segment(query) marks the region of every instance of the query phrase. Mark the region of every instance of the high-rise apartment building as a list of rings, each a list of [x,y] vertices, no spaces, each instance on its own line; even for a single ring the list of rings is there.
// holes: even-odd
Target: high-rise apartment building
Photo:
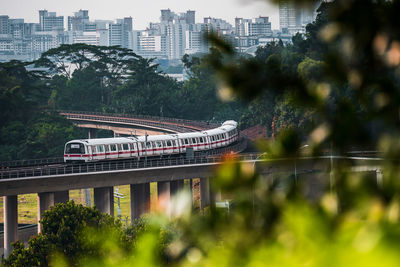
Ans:
[[[89,23],[89,19],[88,10],[79,10],[79,11],[74,13],[74,16],[68,16],[68,31],[85,31],[85,24],[87,24]]]
[[[109,36],[109,45],[112,46],[120,46],[126,48],[130,47],[129,40],[129,33],[132,32],[132,19],[131,17],[127,17],[123,19],[117,19],[116,23],[110,23],[108,24]]]
[[[118,23],[110,23],[108,27],[109,35],[109,45],[112,46],[122,46],[123,38],[123,25],[124,24],[116,22]]]
[[[1,15],[0,18],[0,34],[9,34],[10,32],[10,27],[9,16],[5,15]]]
[[[140,55],[147,58],[154,58],[154,57],[166,59],[168,58],[168,51],[169,43],[167,37],[168,36],[162,35],[164,36],[159,35],[153,36],[149,35],[148,32],[143,32],[138,38],[138,48],[136,52]]]
[[[189,24],[195,24],[195,11],[189,10],[186,13],[186,23]]]
[[[251,19],[235,18],[235,35],[238,36],[261,36],[272,35],[271,24],[269,21],[269,17],[262,17],[260,16],[259,18]]]
[[[249,31],[251,36],[263,36],[272,35],[271,24],[269,21],[269,17],[260,17],[262,16],[259,17],[254,19],[254,20],[250,25],[250,29]]]
[[[207,53],[209,49],[209,46],[205,39],[205,32],[203,31],[186,31],[185,34],[185,43],[186,41],[185,48],[185,54],[203,53]]]
[[[207,17],[203,19],[204,25],[204,31],[209,32],[213,32],[219,34],[231,34],[233,30],[233,26],[229,23],[224,20],[217,18]]]
[[[173,22],[168,23],[167,28],[167,34],[170,46],[169,49],[168,58],[171,59],[181,59],[185,53],[186,36],[185,34],[188,29],[188,23],[187,25],[185,21],[177,21],[179,22],[171,23]]]
[[[292,2],[286,1],[280,1],[279,6],[279,16],[280,30],[283,32],[287,32],[293,35],[298,32],[304,33],[306,25],[310,23],[315,20],[316,16],[316,10],[320,4],[321,1],[319,1],[315,4],[310,6],[299,6]]]
[[[174,13],[169,9],[164,9],[166,10],[161,10],[161,14],[160,21],[163,22],[172,22],[172,21],[174,17]]]
[[[13,38],[20,39],[24,38],[25,34],[24,19],[10,19],[10,34],[12,34]]]
[[[64,30],[64,17],[62,16],[58,16],[57,17],[56,12],[49,12],[46,10],[39,10],[39,30],[42,31],[62,30]]]

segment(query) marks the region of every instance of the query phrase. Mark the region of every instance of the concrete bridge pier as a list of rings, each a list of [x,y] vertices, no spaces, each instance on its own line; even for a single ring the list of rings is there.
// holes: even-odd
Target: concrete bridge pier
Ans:
[[[171,195],[170,188],[170,182],[168,181],[160,181],[162,182],[157,182],[157,190],[158,200],[160,201],[161,197],[162,198],[167,201],[171,200],[170,199],[170,193]]]
[[[97,137],[97,129],[91,128],[89,128],[88,133],[88,139],[93,139]]]
[[[67,190],[68,191],[48,192],[42,193],[38,193],[38,233],[42,232],[42,228],[39,221],[41,220],[42,216],[45,211],[50,209],[51,206],[53,206],[58,203],[65,203],[70,200],[69,199],[69,191]]]
[[[178,180],[174,181],[171,181],[170,184],[170,190],[171,196],[175,196],[179,191],[183,190],[184,186],[184,180]]]
[[[200,208],[203,209],[207,206],[214,206],[216,197],[215,194],[212,189],[210,182],[210,178],[200,178]]]
[[[188,188],[191,198],[191,204],[193,207],[193,179],[189,179],[189,183]]]
[[[49,209],[52,205],[53,207],[55,203],[54,200],[55,193],[53,192],[45,192],[43,193],[38,193],[38,232],[39,234],[42,230],[42,227],[40,223],[40,221],[44,212]]]
[[[168,212],[168,205],[169,205],[171,200],[170,183],[169,181],[160,181],[162,182],[157,182],[157,192],[158,202],[157,200],[158,209],[165,212]]]
[[[102,212],[109,214],[114,217],[114,202],[113,187],[103,187],[101,188],[94,188],[94,203],[97,208],[98,209]]]
[[[68,191],[64,191],[54,192],[54,204],[63,203],[65,203],[69,201],[69,191],[67,190]]]
[[[130,186],[131,202],[131,222],[133,223],[135,219],[139,219],[142,214],[150,212],[150,183],[144,183],[142,184],[131,184]]]
[[[4,222],[4,257],[7,258],[12,252],[12,248],[11,243],[17,241],[18,237],[18,207],[17,196],[16,195],[12,196],[3,196]]]

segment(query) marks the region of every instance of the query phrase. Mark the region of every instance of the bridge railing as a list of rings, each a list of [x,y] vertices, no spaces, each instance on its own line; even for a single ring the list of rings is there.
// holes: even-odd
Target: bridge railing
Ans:
[[[156,128],[157,129],[161,129],[167,131],[178,132],[191,131],[186,128],[174,125],[166,125],[166,124],[149,121],[136,119],[132,118],[125,118],[101,115],[79,114],[59,113],[69,119],[81,120],[90,121],[107,122],[118,123],[125,123],[134,125],[138,125]]]
[[[0,171],[1,169],[12,168],[20,167],[33,166],[40,166],[44,165],[53,164],[64,163],[64,158],[62,157],[54,157],[52,158],[32,159],[18,160],[8,161],[4,161],[0,162]]]
[[[171,124],[175,126],[182,127],[186,129],[190,128],[195,129],[207,129],[219,127],[221,124],[220,122],[198,121],[183,119],[172,118],[155,116],[141,115],[124,114],[112,113],[85,112],[60,110],[57,110],[58,113],[63,114],[90,115],[88,116],[101,116],[118,118],[139,120],[144,121],[148,124],[149,122],[153,122],[158,125],[162,125]]]

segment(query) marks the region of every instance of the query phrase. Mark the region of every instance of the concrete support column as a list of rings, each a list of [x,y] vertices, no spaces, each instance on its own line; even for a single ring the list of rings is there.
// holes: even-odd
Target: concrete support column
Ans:
[[[97,208],[98,209],[102,212],[109,214],[114,217],[114,204],[113,187],[104,187],[102,188],[94,188],[94,203]]]
[[[169,202],[170,198],[170,182],[166,181],[162,181],[164,182],[157,182],[157,191],[158,199],[160,200],[162,198]]]
[[[215,196],[215,201],[222,201],[222,195],[221,190],[217,190],[219,191],[216,191]]]
[[[147,213],[150,211],[150,183],[146,183],[142,184],[138,184],[130,185],[131,203],[131,221],[133,224],[133,221],[141,216],[142,214]]]
[[[16,241],[18,237],[18,210],[17,195],[13,196],[3,196],[4,224],[4,257],[7,258],[12,252],[12,248],[11,243]]]
[[[92,139],[97,137],[97,129],[95,129],[89,128],[88,133],[88,139]]]
[[[91,207],[92,205],[91,194],[90,189],[83,189],[85,201],[85,206],[87,207]]]
[[[207,206],[211,205],[210,204],[210,185],[209,178],[200,178],[200,208],[203,209]]]
[[[179,192],[179,191],[183,190],[184,184],[184,180],[177,180],[175,181],[171,181],[170,184],[170,188],[171,196],[173,196]]]
[[[379,167],[376,171],[376,177],[377,185],[380,187],[382,187],[383,183],[383,176],[382,169],[379,169]]]
[[[193,202],[194,204],[193,199],[193,179],[189,179],[189,191],[191,198],[192,205],[193,207]]]
[[[170,182],[166,181],[162,181],[164,182],[157,182],[157,189],[158,201],[158,205],[157,209],[165,212],[169,215],[168,211],[169,209],[168,208],[170,204],[171,198],[170,186]]]
[[[38,193],[38,232],[39,234],[42,230],[42,227],[40,223],[40,221],[44,212],[47,210],[49,210],[52,205],[53,207],[55,203],[54,200],[54,195],[56,195],[52,192],[47,192],[43,193]]]
[[[62,191],[54,192],[54,204],[61,203],[65,203],[69,201],[69,192],[68,190],[66,191]]]

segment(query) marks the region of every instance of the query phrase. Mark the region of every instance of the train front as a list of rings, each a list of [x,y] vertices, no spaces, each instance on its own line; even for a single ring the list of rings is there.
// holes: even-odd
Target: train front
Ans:
[[[79,140],[73,140],[66,143],[64,153],[64,162],[79,163],[83,163],[88,161],[88,153],[86,145],[81,141]]]

